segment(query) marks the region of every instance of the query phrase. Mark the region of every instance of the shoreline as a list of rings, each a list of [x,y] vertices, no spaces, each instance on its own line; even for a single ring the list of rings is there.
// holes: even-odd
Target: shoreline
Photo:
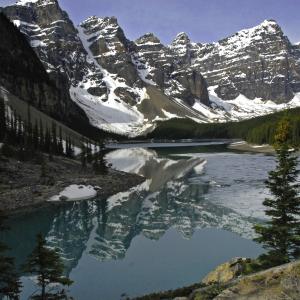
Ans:
[[[72,185],[85,186],[91,186],[95,188],[95,197],[90,197],[91,200],[97,198],[107,198],[117,193],[126,191],[133,187],[139,185],[146,179],[138,175],[114,170],[109,168],[107,174],[103,175],[95,174],[91,167],[82,170],[80,162],[63,157],[55,157],[53,162],[47,162],[47,178],[41,178],[41,165],[33,162],[20,162],[14,159],[1,161],[0,172],[0,210],[3,214],[8,216],[28,212],[45,207],[57,206],[67,202],[72,202],[72,199],[65,199],[51,202],[51,198],[59,195],[68,187]],[[86,201],[86,199],[76,201]]]
[[[250,144],[244,141],[239,141],[241,142],[236,142],[232,143],[227,146],[228,149],[241,151],[248,152],[262,153],[269,154],[274,154],[275,152],[274,148],[270,145],[267,144],[261,145]]]

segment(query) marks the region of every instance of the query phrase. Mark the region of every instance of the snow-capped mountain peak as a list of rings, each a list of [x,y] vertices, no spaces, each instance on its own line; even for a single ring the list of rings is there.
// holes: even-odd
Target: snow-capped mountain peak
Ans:
[[[180,32],[182,33],[178,33],[174,40],[173,39],[172,45],[183,44],[187,44],[191,42],[190,38],[189,37],[186,32]]]
[[[16,3],[16,5],[21,6],[30,6],[34,4],[35,6],[35,4],[41,6],[45,6],[50,5],[57,4],[57,0],[18,0]]]
[[[243,119],[272,112],[276,110],[299,105],[298,94],[300,90],[300,47],[291,44],[275,21],[267,20],[252,28],[242,30],[231,36],[214,43],[203,44],[192,42],[186,33],[179,33],[170,46],[164,46],[156,35],[150,32],[133,41],[128,39],[115,17],[101,17],[93,16],[84,21],[76,28],[66,13],[60,9],[57,0],[20,0],[17,5],[5,7],[4,11],[26,36],[50,75],[69,92],[73,101],[84,110],[92,124],[99,128],[132,136],[144,133],[155,127],[155,121],[173,118],[191,118],[199,122],[220,122]]]

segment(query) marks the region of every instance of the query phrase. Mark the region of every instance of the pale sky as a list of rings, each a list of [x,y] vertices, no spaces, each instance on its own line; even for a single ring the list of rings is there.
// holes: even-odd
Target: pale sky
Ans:
[[[152,32],[166,44],[171,42],[178,33],[183,31],[187,33],[194,42],[208,42],[217,41],[228,36],[239,30],[257,25],[266,19],[275,19],[283,29],[292,42],[300,42],[300,0],[59,0],[60,5],[66,10],[76,25],[91,15],[96,15],[101,17],[108,16],[116,16],[127,37],[132,40],[134,40],[145,33]],[[0,5],[3,6],[16,2],[13,0],[0,0]]]

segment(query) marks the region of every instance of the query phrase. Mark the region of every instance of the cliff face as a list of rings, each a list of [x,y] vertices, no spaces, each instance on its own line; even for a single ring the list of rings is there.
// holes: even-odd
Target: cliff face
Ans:
[[[43,65],[30,46],[22,33],[0,12],[0,33],[2,40],[0,46],[0,85],[12,93],[49,115],[68,124],[81,123],[83,126],[88,124],[88,120],[84,112],[78,107],[74,103],[70,98],[68,92],[64,89],[59,88],[50,78],[45,70]]]
[[[193,65],[205,76],[210,86],[216,86],[215,90],[218,96],[223,99],[228,100],[236,98],[240,94],[244,94],[248,99],[260,98],[264,100],[271,100],[277,103],[283,103],[287,102],[293,98],[294,94],[300,91],[300,50],[299,46],[292,45],[278,24],[272,20],[268,20],[253,28],[241,31],[232,36],[213,44],[198,44],[197,50],[193,52],[194,58]]]

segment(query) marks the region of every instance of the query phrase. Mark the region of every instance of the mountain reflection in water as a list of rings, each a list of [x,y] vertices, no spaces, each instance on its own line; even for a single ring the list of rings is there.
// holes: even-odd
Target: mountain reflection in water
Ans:
[[[252,237],[252,224],[257,221],[228,208],[208,201],[206,196],[211,188],[211,184],[202,179],[206,160],[198,157],[190,158],[160,158],[155,151],[139,148],[135,149],[122,149],[111,152],[107,155],[107,160],[117,169],[142,175],[146,178],[144,183],[126,192],[117,194],[105,200],[103,199],[62,204],[61,208],[54,208],[23,216],[11,221],[11,231],[5,234],[10,243],[13,253],[19,264],[23,263],[25,258],[33,248],[36,234],[41,231],[46,237],[49,245],[60,249],[61,254],[64,259],[68,273],[76,267],[84,251],[98,260],[102,261],[122,259],[135,236],[140,235],[152,240],[159,240],[169,228],[174,228],[186,239],[191,238],[195,230],[208,227],[222,228],[239,234],[245,237]],[[28,222],[29,218],[34,218],[34,222]],[[33,225],[42,223],[42,227]],[[10,241],[16,241],[13,246]]]

